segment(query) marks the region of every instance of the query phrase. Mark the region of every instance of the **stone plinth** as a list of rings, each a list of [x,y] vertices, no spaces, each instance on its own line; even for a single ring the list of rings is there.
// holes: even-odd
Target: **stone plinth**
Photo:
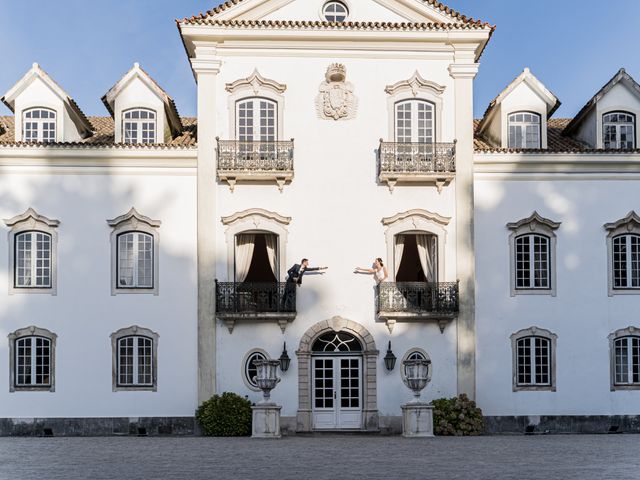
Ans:
[[[433,437],[433,406],[425,403],[409,403],[401,406],[403,414],[403,437]]]
[[[252,438],[281,438],[280,423],[280,412],[282,407],[277,405],[274,403],[265,403],[252,406],[253,415],[252,416]]]

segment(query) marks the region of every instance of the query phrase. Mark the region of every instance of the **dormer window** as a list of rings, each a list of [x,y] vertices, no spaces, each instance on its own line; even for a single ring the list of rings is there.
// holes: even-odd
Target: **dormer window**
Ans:
[[[156,115],[154,111],[146,109],[134,109],[123,112],[123,142],[129,144],[151,144],[156,143]]]
[[[508,148],[519,149],[537,149],[541,148],[541,132],[540,128],[541,126],[540,115],[529,112],[516,112],[509,115],[508,120]]]
[[[605,149],[631,149],[635,148],[635,115],[624,112],[612,112],[607,114],[603,115],[603,145]]]
[[[325,4],[323,8],[323,15],[324,19],[328,22],[333,22],[342,23],[347,19],[348,15],[348,9],[344,3],[335,1],[330,1]]]
[[[46,143],[55,142],[56,138],[56,112],[52,110],[40,108],[32,108],[34,109],[25,110],[23,114],[23,131],[22,140],[26,142],[39,142]]]

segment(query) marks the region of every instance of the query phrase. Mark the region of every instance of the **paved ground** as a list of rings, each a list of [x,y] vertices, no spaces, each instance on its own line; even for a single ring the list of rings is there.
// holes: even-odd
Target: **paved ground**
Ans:
[[[488,479],[532,479],[631,480],[640,479],[640,435],[624,435],[502,436],[464,438],[406,439],[399,437],[344,436],[287,437],[281,440],[224,439],[196,437],[139,438],[133,437],[79,438],[0,438],[0,480],[141,479],[258,479],[262,480],[307,479]]]

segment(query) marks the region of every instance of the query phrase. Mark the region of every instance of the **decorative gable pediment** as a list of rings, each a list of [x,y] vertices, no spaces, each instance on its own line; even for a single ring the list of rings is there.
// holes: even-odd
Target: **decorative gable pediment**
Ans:
[[[476,21],[463,15],[435,0],[358,0],[358,2],[349,2],[350,21],[381,21],[423,23],[475,23]],[[318,14],[326,0],[227,0],[220,5],[202,14],[183,20],[183,22],[194,21],[223,20],[299,20],[314,21],[321,20]]]
[[[635,211],[630,211],[625,217],[614,222],[604,224],[604,228],[610,232],[618,230],[622,228],[631,231],[636,229],[640,229],[640,216],[637,215]]]
[[[233,82],[226,84],[226,92],[233,93],[239,90],[246,89],[251,89],[256,96],[264,89],[270,90],[278,94],[282,94],[286,90],[287,86],[274,80],[268,79],[262,76],[256,68],[250,76],[242,79],[239,79]]]
[[[396,83],[385,88],[385,93],[392,95],[403,91],[410,90],[415,98],[421,90],[426,90],[435,95],[440,95],[445,91],[445,87],[429,80],[424,79],[417,70],[416,70],[412,77],[406,80],[403,80]]]
[[[559,228],[562,222],[556,222],[549,219],[543,217],[539,215],[537,211],[535,211],[528,217],[520,220],[516,222],[507,223],[507,228],[515,231],[519,230],[523,227],[528,227],[529,230],[534,231],[539,230],[539,226],[549,230],[555,230]]]
[[[128,224],[132,226],[133,229],[137,228],[137,225],[141,223],[153,228],[157,228],[161,226],[161,221],[157,220],[153,220],[146,216],[139,214],[133,206],[126,214],[122,215],[110,220],[107,220],[108,225],[114,228],[117,228],[124,224]]]
[[[231,225],[237,222],[244,221],[250,221],[255,224],[257,229],[262,221],[269,222],[274,222],[284,227],[284,226],[289,225],[291,221],[291,217],[286,217],[274,212],[259,208],[253,208],[238,212],[232,215],[221,218],[223,225]]]
[[[12,229],[18,225],[28,226],[30,228],[34,228],[38,223],[47,227],[55,228],[59,226],[60,221],[51,219],[39,214],[32,208],[28,208],[25,212],[10,219],[4,220],[5,225],[12,228]]]

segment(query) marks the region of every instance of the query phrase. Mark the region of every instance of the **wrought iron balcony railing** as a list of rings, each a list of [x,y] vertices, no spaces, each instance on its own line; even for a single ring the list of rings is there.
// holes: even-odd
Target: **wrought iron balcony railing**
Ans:
[[[407,181],[411,182],[430,181],[436,182],[439,192],[443,185],[449,181],[455,176],[456,166],[456,143],[413,143],[385,142],[381,140],[379,151],[379,181],[387,182],[391,191],[397,181]]]
[[[393,321],[405,319],[434,319],[445,320],[454,318],[459,310],[459,282],[440,282],[436,283],[418,282],[382,282],[378,288],[377,307],[378,317]],[[445,324],[440,323],[441,331]]]
[[[251,141],[223,140],[217,139],[217,163],[218,177],[222,180],[228,182],[232,190],[237,180],[275,180],[281,190],[285,182],[293,178],[293,156],[294,144],[293,139],[289,141]]]
[[[230,331],[232,331],[236,321],[249,319],[258,320],[277,320],[284,332],[285,325],[296,317],[296,288],[287,287],[285,282],[221,282],[215,281],[216,315],[226,323]]]

